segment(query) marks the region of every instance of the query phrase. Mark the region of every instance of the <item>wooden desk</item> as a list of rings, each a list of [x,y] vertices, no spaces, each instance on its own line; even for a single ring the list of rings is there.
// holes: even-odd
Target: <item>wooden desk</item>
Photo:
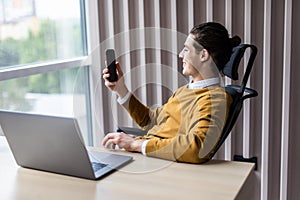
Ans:
[[[5,137],[1,136],[0,139],[0,199],[10,200],[19,199],[76,199],[84,200],[95,199],[201,199],[208,200],[233,199],[237,198],[241,199],[251,191],[248,182],[250,176],[253,172],[254,164],[213,160],[205,164],[199,165],[178,163],[147,157],[137,153],[119,152],[122,154],[129,154],[134,157],[134,161],[117,171],[97,181],[89,180],[28,169],[17,166],[8,146]]]

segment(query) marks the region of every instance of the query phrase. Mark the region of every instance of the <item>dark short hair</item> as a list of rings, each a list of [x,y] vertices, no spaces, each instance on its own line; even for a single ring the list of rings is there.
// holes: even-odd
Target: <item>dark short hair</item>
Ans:
[[[212,57],[215,63],[220,71],[224,68],[225,64],[229,61],[232,51],[233,48],[241,43],[241,40],[239,36],[235,36],[229,39],[229,35],[227,30],[224,26],[219,23],[215,22],[206,22],[208,23],[204,23],[194,26],[190,32],[190,34],[194,35],[195,37],[194,39],[202,46],[205,48]],[[195,46],[195,47],[197,51],[197,47]]]

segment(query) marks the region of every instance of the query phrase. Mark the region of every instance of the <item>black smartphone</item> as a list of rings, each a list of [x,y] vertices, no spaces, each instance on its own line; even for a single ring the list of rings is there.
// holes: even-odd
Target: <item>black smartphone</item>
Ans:
[[[109,73],[110,75],[108,79],[110,82],[114,82],[118,80],[118,77],[116,69],[116,64],[115,53],[114,49],[106,49],[106,57],[107,67],[109,71]]]

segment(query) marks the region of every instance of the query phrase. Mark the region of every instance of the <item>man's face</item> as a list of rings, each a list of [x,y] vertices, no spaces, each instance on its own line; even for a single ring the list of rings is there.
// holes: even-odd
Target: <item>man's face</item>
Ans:
[[[199,73],[198,69],[199,69],[201,63],[200,60],[200,56],[199,51],[196,50],[195,46],[199,45],[199,49],[203,49],[200,44],[198,44],[193,38],[195,37],[191,34],[189,34],[184,44],[184,48],[182,50],[179,54],[179,56],[182,60],[183,64],[183,72],[181,72],[185,75],[194,77]]]

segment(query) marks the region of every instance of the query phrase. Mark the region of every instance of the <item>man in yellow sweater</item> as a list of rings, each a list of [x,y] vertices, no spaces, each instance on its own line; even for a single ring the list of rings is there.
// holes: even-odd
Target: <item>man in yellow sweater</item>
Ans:
[[[237,36],[229,38],[228,33],[225,27],[218,23],[208,22],[194,27],[191,31],[184,44],[184,48],[179,55],[183,62],[183,74],[192,78],[190,83],[179,88],[169,99],[167,103],[156,109],[152,110],[140,102],[133,94],[129,92],[122,78],[123,74],[119,63],[117,63],[117,70],[119,78],[118,82],[108,82],[109,74],[107,69],[103,69],[103,78],[105,81],[105,85],[119,96],[118,102],[125,108],[136,123],[142,128],[148,130],[147,135],[140,137],[134,138],[122,132],[118,133],[108,133],[103,140],[102,144],[106,147],[110,145],[116,145],[128,151],[142,152],[145,156],[151,156],[180,162],[201,163],[208,161],[208,155],[214,147],[219,139],[226,119],[228,110],[231,100],[229,96],[221,85],[221,77],[219,72],[229,60],[233,47],[237,46],[240,42],[240,38]]]

